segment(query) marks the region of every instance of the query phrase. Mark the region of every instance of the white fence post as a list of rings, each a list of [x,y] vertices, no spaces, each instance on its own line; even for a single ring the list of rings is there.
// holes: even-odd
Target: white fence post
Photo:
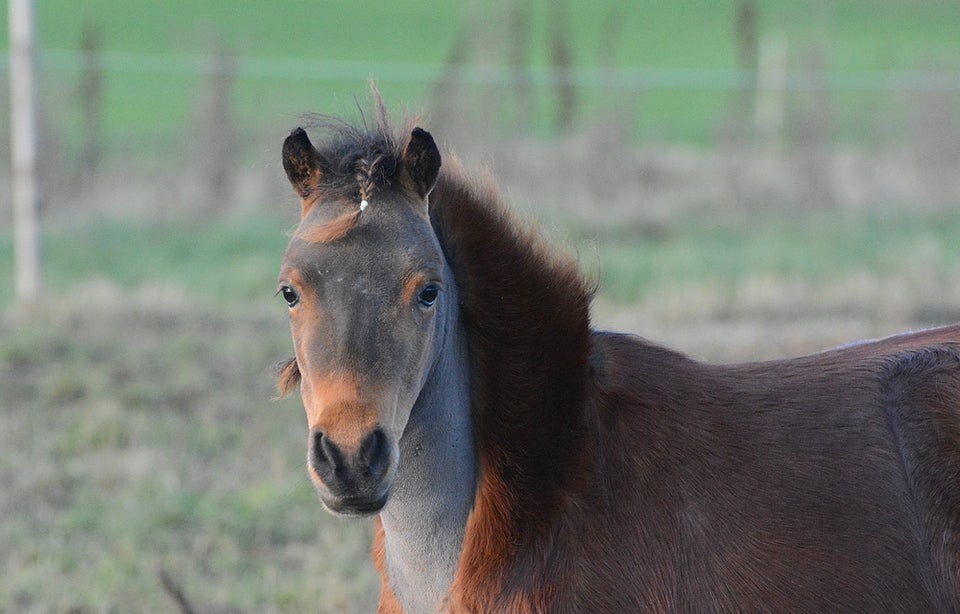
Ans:
[[[37,151],[37,127],[35,101],[35,69],[33,0],[9,0],[9,13],[10,63],[12,195],[14,237],[15,296],[18,303],[25,304],[34,301],[39,294],[41,275],[38,218],[38,194],[36,173]]]

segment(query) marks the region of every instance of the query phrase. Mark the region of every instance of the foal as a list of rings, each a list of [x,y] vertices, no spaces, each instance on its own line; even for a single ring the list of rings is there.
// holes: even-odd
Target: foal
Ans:
[[[301,204],[301,220],[284,257],[278,288],[289,308],[295,355],[279,372],[279,390],[285,394],[298,387],[308,416],[308,471],[326,508],[341,515],[377,515],[373,557],[382,578],[380,612],[829,612],[960,612],[960,327],[950,327],[851,346],[793,360],[728,366],[702,364],[632,336],[590,330],[591,289],[574,262],[551,251],[539,236],[513,219],[494,188],[471,181],[456,164],[443,166],[432,136],[418,128],[395,135],[381,108],[378,126],[370,133],[329,121],[329,138],[315,146],[300,128],[283,143],[283,165]]]

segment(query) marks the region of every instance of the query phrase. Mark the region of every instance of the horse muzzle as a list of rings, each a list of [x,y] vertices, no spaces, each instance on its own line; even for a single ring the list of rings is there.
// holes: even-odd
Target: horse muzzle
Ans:
[[[379,428],[375,428],[363,438],[355,450],[348,450],[338,444],[329,436],[319,430],[311,433],[308,452],[308,469],[316,487],[321,501],[327,509],[336,514],[355,516],[369,515],[379,512],[385,505],[392,485],[396,452],[387,435]]]

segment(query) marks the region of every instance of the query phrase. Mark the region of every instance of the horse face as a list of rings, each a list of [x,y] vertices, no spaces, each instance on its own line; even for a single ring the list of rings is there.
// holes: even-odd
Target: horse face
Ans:
[[[417,189],[418,184],[402,178],[395,187],[378,191],[361,212],[359,203],[346,200],[304,203],[303,219],[288,247],[280,275],[279,290],[288,306],[296,360],[287,369],[296,369],[309,426],[308,471],[325,506],[335,513],[354,515],[375,513],[385,505],[396,474],[399,452],[398,443],[433,360],[438,324],[437,312],[443,300],[443,257],[426,215],[426,190]]]

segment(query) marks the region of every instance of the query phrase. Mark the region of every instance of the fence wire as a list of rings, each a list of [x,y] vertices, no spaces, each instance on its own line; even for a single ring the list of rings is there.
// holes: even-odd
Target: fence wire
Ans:
[[[756,88],[756,71],[732,68],[594,67],[565,67],[534,65],[520,67],[500,64],[472,64],[454,65],[435,63],[282,58],[236,55],[227,64],[210,55],[143,53],[104,51],[92,56],[76,50],[46,49],[38,55],[40,69],[74,73],[89,68],[92,61],[105,73],[126,73],[204,77],[228,71],[234,77],[324,81],[365,80],[375,74],[381,82],[424,84],[435,83],[441,76],[454,74],[460,82],[470,85],[514,85],[520,79],[537,86],[569,86],[590,89],[633,90],[667,89],[690,90],[742,90]],[[937,69],[915,70],[816,70],[784,67],[780,84],[787,90],[829,90],[922,92],[931,91],[960,92],[960,71]],[[4,50],[0,55],[0,70],[8,71],[9,54]]]

